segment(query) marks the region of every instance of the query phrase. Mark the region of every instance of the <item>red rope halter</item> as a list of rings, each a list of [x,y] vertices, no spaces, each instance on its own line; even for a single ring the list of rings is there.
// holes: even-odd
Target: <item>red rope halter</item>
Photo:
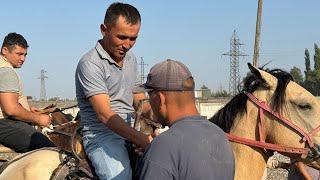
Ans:
[[[259,136],[260,140],[259,141],[255,140],[253,140],[241,137],[228,133],[227,134],[228,139],[231,141],[251,146],[256,147],[272,150],[280,152],[297,153],[295,154],[311,155],[312,157],[310,158],[318,158],[318,157],[320,153],[319,151],[313,142],[311,137],[315,135],[320,129],[320,125],[315,128],[310,132],[308,133],[292,122],[281,116],[279,113],[272,111],[271,107],[265,102],[258,99],[252,94],[247,92],[244,93],[248,96],[248,97],[254,104],[258,106],[259,110],[259,123],[258,121]],[[296,131],[303,136],[302,140],[308,144],[309,148],[301,148],[289,147],[277,144],[267,143],[264,141],[265,137],[264,118],[264,113],[265,111],[271,114],[279,120]],[[311,151],[311,149],[313,150],[315,151]],[[311,153],[313,154],[308,154]]]

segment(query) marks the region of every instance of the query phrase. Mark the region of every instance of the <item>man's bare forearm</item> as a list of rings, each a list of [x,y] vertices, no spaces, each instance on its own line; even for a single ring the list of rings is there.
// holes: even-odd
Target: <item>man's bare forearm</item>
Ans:
[[[12,118],[18,120],[31,123],[36,123],[38,121],[39,117],[40,116],[36,114],[29,111],[25,109],[19,104],[18,104],[13,107],[7,108],[3,108],[5,113],[7,116]]]
[[[106,123],[107,127],[114,131],[114,132],[127,139],[133,143],[138,145],[144,149],[147,147],[151,140],[149,140],[148,136],[136,130],[128,125],[118,114],[114,114],[114,115],[110,117],[108,121]]]

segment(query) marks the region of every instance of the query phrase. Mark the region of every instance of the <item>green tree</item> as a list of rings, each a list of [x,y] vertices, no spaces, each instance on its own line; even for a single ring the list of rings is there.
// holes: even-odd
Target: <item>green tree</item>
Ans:
[[[305,87],[314,95],[318,96],[320,93],[319,94],[318,84],[320,84],[316,82],[318,82],[317,78],[316,71],[312,71],[308,74],[308,78],[309,78],[307,82],[308,82],[308,86]]]
[[[202,85],[201,89],[208,89],[208,87],[204,85]]]
[[[202,85],[201,89],[202,97],[203,98],[207,99],[208,98],[211,96],[211,90],[207,87],[208,86]]]
[[[219,91],[212,93],[212,95],[210,96],[215,97],[231,97],[231,93],[230,95],[226,90],[219,90]]]
[[[298,84],[302,84],[303,82],[303,76],[301,70],[297,67],[294,66],[290,71],[290,73],[293,77],[296,83],[297,82]]]
[[[305,61],[306,71],[304,71],[305,73],[305,77],[307,80],[307,76],[310,71],[311,71],[310,58],[310,54],[307,48],[305,50]]]
[[[303,86],[314,95],[320,95],[320,50],[317,44],[314,44],[314,48],[315,52],[313,58],[314,56],[314,70],[312,70],[310,66],[310,54],[308,50],[309,49],[305,49],[305,60],[306,70],[304,71],[305,75]]]
[[[314,48],[315,52],[314,57],[314,70],[316,73],[315,72],[317,80],[319,80],[320,82],[320,50],[317,44],[314,44]]]
[[[57,101],[61,99],[58,97],[52,97],[51,99],[50,97],[48,101]]]
[[[305,75],[304,87],[312,93],[313,93],[313,85],[315,80],[313,76],[313,71],[311,69],[310,54],[308,49],[306,47],[305,52],[305,62],[306,70],[304,71]]]

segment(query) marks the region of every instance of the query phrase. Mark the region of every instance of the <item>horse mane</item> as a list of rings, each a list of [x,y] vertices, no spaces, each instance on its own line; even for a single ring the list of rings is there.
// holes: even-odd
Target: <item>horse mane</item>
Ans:
[[[246,101],[247,103],[248,97],[244,92],[252,93],[260,86],[265,86],[265,82],[261,79],[263,78],[258,76],[252,73],[248,73],[247,77],[243,80],[243,89],[236,95],[221,109],[212,117],[209,120],[221,128],[225,132],[229,133],[235,119],[238,114],[243,115],[243,113],[247,112]],[[293,80],[292,76],[287,72],[280,69],[274,69],[272,70],[260,68],[260,69],[265,71],[273,75],[278,80],[276,89],[271,101],[271,106],[274,111],[278,112],[282,112],[282,107],[285,103],[285,90],[289,82]]]

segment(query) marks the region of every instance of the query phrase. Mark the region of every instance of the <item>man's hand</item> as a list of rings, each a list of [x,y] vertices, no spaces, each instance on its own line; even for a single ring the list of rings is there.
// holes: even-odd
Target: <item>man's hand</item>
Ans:
[[[155,137],[159,135],[160,134],[159,129],[155,129],[155,132],[154,130],[153,134],[147,136],[147,138],[149,142],[147,146],[144,148],[140,147],[135,144],[133,144],[133,146],[135,153],[139,155],[140,156],[142,156],[144,152],[149,145]]]
[[[152,141],[153,140],[153,136],[152,135],[148,135],[148,137],[146,134],[146,140],[143,144],[142,146],[139,146],[135,144],[133,144],[133,146],[135,153],[139,155],[140,156],[142,156],[144,152],[149,145]]]
[[[146,135],[142,142],[141,142],[140,146],[143,150],[143,151],[147,149],[148,145],[149,146],[153,139],[152,135]]]
[[[48,115],[44,114],[39,114],[39,118],[36,123],[37,125],[42,126],[48,127],[51,123],[52,119],[53,118]]]
[[[154,138],[159,135],[160,135],[161,132],[160,131],[158,128],[156,128],[153,133],[153,134],[150,135]]]
[[[140,147],[138,147],[134,144],[132,145],[134,149],[134,152],[139,156],[143,156],[144,152],[144,150]]]

